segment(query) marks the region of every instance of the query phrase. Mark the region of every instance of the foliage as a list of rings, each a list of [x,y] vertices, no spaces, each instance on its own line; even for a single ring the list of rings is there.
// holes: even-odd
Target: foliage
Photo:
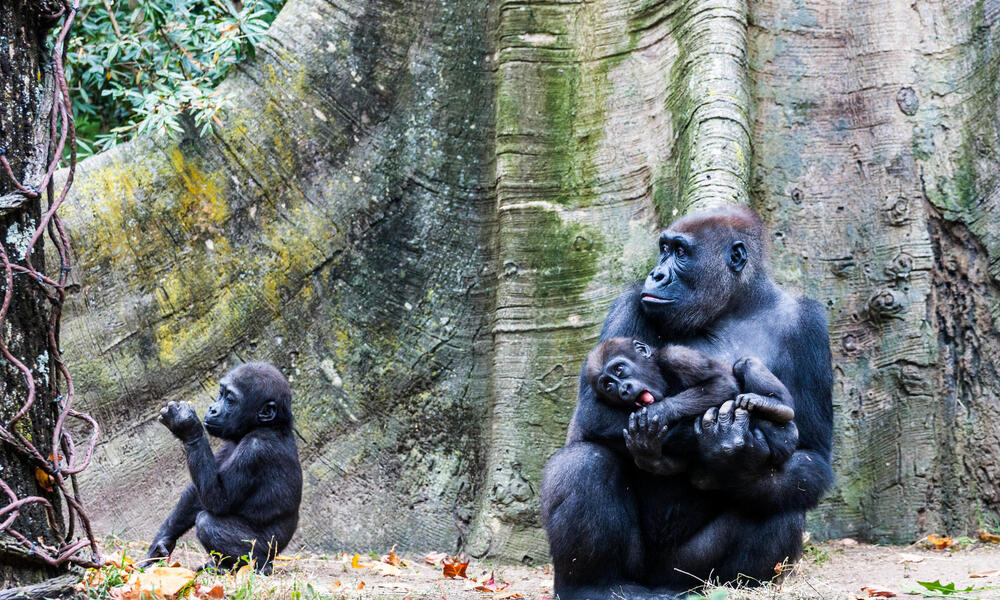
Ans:
[[[201,134],[206,132],[227,102],[215,92],[215,87],[238,61],[252,56],[285,0],[169,0],[96,0],[83,5],[69,45],[66,69],[72,96],[81,155],[88,155],[138,134],[159,131],[175,136],[183,131],[181,116],[188,113]]]

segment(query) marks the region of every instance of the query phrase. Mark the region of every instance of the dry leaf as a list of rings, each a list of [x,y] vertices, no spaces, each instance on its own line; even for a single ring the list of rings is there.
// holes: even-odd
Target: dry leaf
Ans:
[[[971,578],[984,578],[991,577],[999,573],[1000,573],[1000,570],[994,569],[989,570],[971,574],[968,576]]]
[[[993,533],[985,531],[981,531],[978,536],[981,541],[992,543],[1000,543],[1000,535]]]
[[[494,572],[491,571],[489,580],[482,584],[475,587],[475,591],[486,592],[499,592],[507,589],[510,585],[509,583],[501,581],[495,581]]]
[[[953,539],[950,537],[945,537],[934,534],[930,534],[923,539],[924,543],[931,548],[937,550],[941,550],[946,549],[953,545]]]
[[[889,589],[876,586],[867,586],[861,588],[862,593],[866,594],[867,597],[889,598],[897,596],[897,593]]]
[[[844,546],[849,547],[857,546],[858,542],[851,538],[844,538],[836,541],[834,543]]]
[[[395,550],[395,544],[391,549],[389,554],[381,557],[382,562],[394,566],[398,567],[403,565],[403,561],[396,555]]]
[[[365,585],[366,585],[364,581],[363,580],[358,583],[357,588],[358,590],[364,589]]]
[[[52,492],[54,488],[55,480],[49,473],[40,468],[36,467],[35,472],[35,479],[39,486],[44,490],[48,492]]]
[[[222,600],[225,596],[224,588],[221,584],[217,584],[207,591],[203,591],[199,590],[198,597],[202,600]]]
[[[169,567],[154,567],[142,573],[134,573],[126,583],[112,590],[112,597],[121,600],[176,600],[184,595],[195,579],[196,573],[188,569]]]
[[[924,561],[926,557],[919,555],[906,553],[902,553],[898,555],[900,565],[901,564],[908,563],[919,563]]]
[[[444,577],[449,578],[461,577],[466,579],[466,569],[469,563],[469,560],[464,560],[459,556],[448,558],[442,561]]]
[[[431,565],[435,565],[441,562],[445,559],[448,558],[448,554],[443,552],[431,552],[426,555],[424,559],[426,564]]]
[[[330,585],[330,588],[334,590],[338,589],[342,586],[342,582],[338,579],[337,581]]]
[[[354,554],[351,560],[351,564],[352,568],[363,568],[369,566],[360,562],[360,554]]]
[[[491,597],[495,600],[508,600],[522,599],[523,595],[516,592],[504,592],[495,594]]]

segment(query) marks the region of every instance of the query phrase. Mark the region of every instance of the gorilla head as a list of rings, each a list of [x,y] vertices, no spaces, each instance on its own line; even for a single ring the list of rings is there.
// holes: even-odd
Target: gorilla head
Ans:
[[[236,442],[253,429],[260,427],[288,430],[292,427],[291,392],[288,382],[274,366],[261,362],[252,362],[235,367],[221,379],[218,398],[209,406],[204,419],[204,427],[211,435]]]
[[[766,276],[763,238],[764,230],[762,222],[749,208],[731,207],[709,213],[696,213],[677,220],[659,238],[659,261],[645,281],[641,297],[642,308],[665,331],[677,334],[692,334],[712,323],[724,314],[733,314],[745,300],[757,300],[749,297],[751,290],[765,289],[756,282],[760,276]]]

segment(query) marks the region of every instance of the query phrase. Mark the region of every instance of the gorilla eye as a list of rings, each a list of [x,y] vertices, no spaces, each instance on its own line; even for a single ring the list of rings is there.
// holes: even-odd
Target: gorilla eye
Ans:
[[[617,365],[614,369],[614,374],[618,377],[622,377],[624,374],[624,367],[621,365]]]
[[[614,384],[609,381],[605,383],[605,390],[610,393],[614,391]]]
[[[661,253],[668,254],[670,253],[670,248],[669,244],[665,243],[661,244],[660,249]]]
[[[684,247],[679,245],[676,249],[675,251],[675,255],[679,258],[684,257],[686,254]]]

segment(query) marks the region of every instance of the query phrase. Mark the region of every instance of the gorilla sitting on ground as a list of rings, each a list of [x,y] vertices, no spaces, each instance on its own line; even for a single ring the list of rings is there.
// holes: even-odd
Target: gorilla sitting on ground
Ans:
[[[158,418],[183,443],[192,483],[187,486],[175,508],[160,527],[148,552],[148,558],[166,558],[173,550],[178,538],[194,525],[198,539],[214,559],[210,565],[232,570],[247,556],[258,572],[271,573],[273,559],[289,542],[297,526],[302,484],[302,474],[293,433],[290,386],[280,372],[271,364],[257,362],[239,365],[220,380],[219,397],[207,409],[203,427],[194,410],[185,402],[169,402]],[[213,457],[206,431],[226,441]]]
[[[564,447],[547,462],[541,490],[542,515],[555,568],[555,593],[563,600],[612,598],[675,598],[702,580],[758,582],[773,579],[776,564],[800,558],[805,511],[815,506],[832,481],[830,458],[832,443],[831,361],[825,315],[818,302],[786,293],[771,281],[764,251],[765,229],[750,209],[734,207],[680,218],[659,237],[659,261],[647,278],[624,293],[611,307],[600,338],[630,337],[655,347],[679,343],[732,365],[742,392],[767,396],[776,381],[787,388],[785,402],[794,408],[795,420],[784,424],[754,420],[730,398],[718,398],[721,408],[711,408],[700,418],[671,426],[663,415],[669,403],[656,402],[643,409],[649,413],[628,428],[631,441],[627,448],[618,409],[598,400],[582,372],[576,409]],[[636,464],[663,464],[663,455],[678,446],[694,449],[698,468],[661,473],[640,469]]]

